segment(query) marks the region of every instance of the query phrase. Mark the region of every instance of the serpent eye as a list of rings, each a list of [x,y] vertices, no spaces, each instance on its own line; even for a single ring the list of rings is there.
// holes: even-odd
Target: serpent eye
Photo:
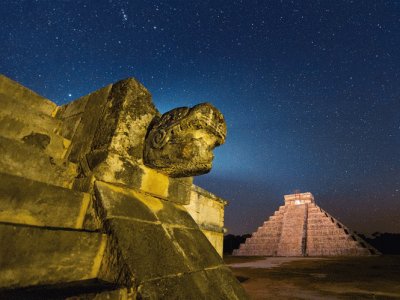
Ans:
[[[161,129],[162,130],[157,131],[153,136],[152,141],[152,146],[157,149],[159,149],[163,147],[167,142],[168,141],[167,136],[167,135],[166,131]]]

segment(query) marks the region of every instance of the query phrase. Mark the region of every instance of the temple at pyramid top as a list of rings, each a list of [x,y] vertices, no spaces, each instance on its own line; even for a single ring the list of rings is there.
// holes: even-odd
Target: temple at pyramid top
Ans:
[[[355,256],[379,254],[379,252],[363,240],[357,235],[325,211],[316,205],[312,193],[308,192],[304,193],[297,193],[284,196],[285,203],[261,226],[241,245],[239,249],[234,250],[233,255],[242,256]]]
[[[311,192],[308,192],[304,193],[297,193],[288,195],[284,195],[285,205],[296,205],[308,203],[314,203],[314,197]]]

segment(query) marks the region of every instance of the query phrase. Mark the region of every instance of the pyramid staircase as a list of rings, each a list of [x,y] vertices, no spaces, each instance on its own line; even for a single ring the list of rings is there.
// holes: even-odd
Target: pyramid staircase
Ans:
[[[241,245],[239,249],[234,250],[233,255],[240,256],[352,256],[373,255],[380,254],[378,251],[314,203],[314,198],[311,193],[302,193],[300,194],[285,195],[285,205],[280,207],[256,232]]]

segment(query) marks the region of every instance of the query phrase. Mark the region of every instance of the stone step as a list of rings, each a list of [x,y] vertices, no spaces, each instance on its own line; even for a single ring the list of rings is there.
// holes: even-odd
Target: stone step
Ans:
[[[20,177],[8,174],[0,173],[0,201],[1,205],[0,214],[0,222],[23,224],[38,226],[57,227],[83,229],[84,220],[91,200],[89,194],[84,193]]]
[[[0,290],[9,289],[16,287],[20,288],[37,285],[47,285],[81,281],[92,279],[99,277],[100,269],[107,242],[107,236],[102,233],[73,230],[65,230],[0,223]]]
[[[69,188],[71,188],[75,178],[77,175],[77,165],[65,162],[52,158],[36,147],[14,140],[5,138],[0,136],[0,153],[1,151],[0,168],[1,172],[17,176],[21,176],[29,179],[47,183],[53,185]]]
[[[316,243],[320,243],[334,241],[342,242],[345,241],[352,241],[352,240],[351,236],[344,235],[340,235],[324,236],[320,235],[322,236],[308,236],[308,242]]]
[[[276,239],[268,239],[262,240],[264,239],[258,239],[253,241],[249,241],[245,244],[249,245],[253,245],[258,247],[262,247],[267,246],[272,244],[277,245],[279,242],[279,238],[274,238]]]
[[[240,245],[240,251],[233,252],[233,255],[252,256],[264,255],[266,256],[275,255],[276,253],[280,237],[282,225],[283,220],[285,211],[286,211],[285,206],[281,206],[278,211],[275,211],[274,215],[269,218],[268,220],[263,223],[263,226],[259,227],[257,231],[253,233],[252,238],[246,239],[245,243]]]
[[[279,234],[280,236],[281,231],[281,227],[279,228],[265,228],[257,232],[256,233],[257,236],[261,235],[265,235],[274,234],[272,235]]]
[[[234,256],[264,256],[263,252],[262,252],[258,250],[249,250],[235,249],[233,253]]]
[[[324,224],[328,224],[326,225],[334,224],[332,225],[336,224],[329,218],[325,217],[320,217],[322,218],[317,218],[309,219],[308,221],[310,225],[314,225],[319,224],[319,225]]]
[[[264,228],[256,233],[256,235],[274,234],[280,234],[281,232],[281,227],[277,227],[273,228]]]
[[[334,228],[338,228],[335,224],[330,222],[326,222],[322,223],[321,222],[319,223],[314,223],[308,224],[308,230],[330,230]]]
[[[345,249],[335,249],[329,248],[331,249],[309,249],[306,253],[310,256],[345,256],[349,255],[354,256],[368,255],[370,254],[368,250],[366,249],[349,248]]]
[[[360,247],[361,249],[361,245],[358,242],[351,239],[342,240],[336,239],[333,239],[329,240],[309,240],[307,244],[316,247],[329,247],[329,248],[333,245],[337,245],[339,248],[344,247]]]
[[[282,225],[282,220],[278,221],[270,221],[265,224],[264,224],[262,228],[268,229],[269,231],[269,229],[280,228]]]
[[[320,209],[316,207],[309,207],[308,209],[308,213],[310,214],[315,213],[322,213]]]
[[[312,229],[308,229],[307,232],[307,236],[310,237],[324,236],[339,235],[347,236],[348,234],[345,233],[343,229],[335,228],[329,227],[331,228],[326,228],[322,227],[324,228]]]
[[[279,221],[283,218],[283,214],[281,215],[274,215],[270,217],[269,216],[269,221]]]
[[[46,114],[50,116],[56,112],[57,105],[49,100],[39,95],[31,90],[12,80],[0,74],[0,94],[4,94],[0,101],[8,102],[2,104],[7,106],[7,110],[14,111],[18,110],[18,106],[22,105],[29,110],[38,112]],[[18,99],[18,101],[12,100],[14,99]],[[2,109],[4,109],[4,105]]]
[[[60,158],[64,158],[70,145],[71,141],[62,137],[57,131],[61,123],[57,120],[43,114],[32,114],[30,111],[25,114],[21,111],[16,111],[12,114],[4,114],[2,108],[1,100],[0,102],[0,136],[24,142],[35,146],[43,150],[51,157]]]
[[[317,213],[310,213],[308,216],[310,217],[308,218],[309,220],[320,219],[326,218],[325,214],[321,213],[315,214]]]

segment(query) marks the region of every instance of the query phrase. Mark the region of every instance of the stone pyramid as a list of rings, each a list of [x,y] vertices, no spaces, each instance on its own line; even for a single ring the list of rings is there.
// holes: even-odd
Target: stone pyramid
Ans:
[[[280,207],[256,232],[241,245],[239,249],[234,250],[233,255],[240,256],[358,256],[379,254],[379,252],[334,218],[325,211],[315,204],[313,195],[309,192],[288,195],[284,195],[285,205]]]

